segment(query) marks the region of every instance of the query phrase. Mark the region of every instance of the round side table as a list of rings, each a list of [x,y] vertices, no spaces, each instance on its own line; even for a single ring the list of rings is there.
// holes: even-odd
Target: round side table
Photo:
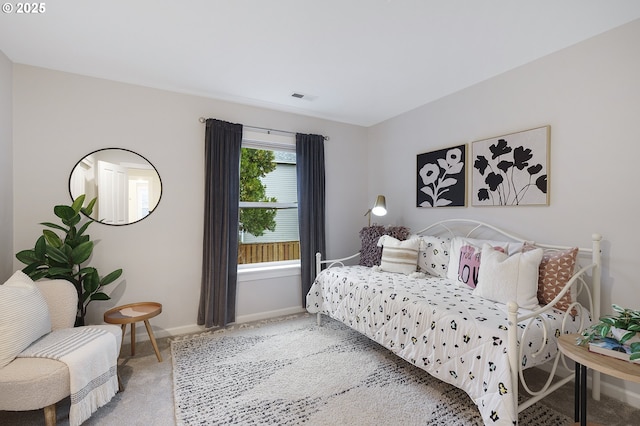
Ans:
[[[159,362],[163,361],[155,339],[152,329],[148,320],[158,315],[162,312],[162,304],[154,302],[139,302],[116,307],[109,310],[104,313],[104,322],[111,324],[120,324],[122,329],[123,337],[123,341],[127,324],[131,324],[130,328],[131,340],[131,356],[135,356],[135,332],[136,322],[144,321],[145,326]]]
[[[640,383],[640,364],[635,363],[619,359],[598,353],[590,352],[586,346],[577,346],[576,339],[581,336],[578,334],[572,334],[568,335],[564,334],[559,337],[558,342],[559,351],[575,362],[575,425],[586,426],[596,425],[593,423],[587,423],[587,368],[597,371],[610,376],[629,381]]]

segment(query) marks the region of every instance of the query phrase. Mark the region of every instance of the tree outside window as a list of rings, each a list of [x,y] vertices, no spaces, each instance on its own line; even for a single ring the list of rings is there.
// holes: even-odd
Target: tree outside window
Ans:
[[[297,204],[295,152],[243,147],[241,159],[240,194],[240,232],[238,264],[245,264],[298,260],[299,256],[299,244],[297,214]]]

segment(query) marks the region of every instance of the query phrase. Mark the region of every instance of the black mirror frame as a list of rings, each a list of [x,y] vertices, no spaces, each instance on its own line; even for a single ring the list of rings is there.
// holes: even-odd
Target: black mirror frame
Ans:
[[[147,215],[135,221],[119,224],[105,223],[98,219],[88,216],[86,216],[98,223],[110,226],[125,226],[137,223],[149,217],[157,208],[161,201],[163,193],[163,185],[161,176],[154,164],[149,161],[146,157],[132,150],[124,148],[114,147],[110,147],[108,148],[103,148],[95,150],[85,155],[78,161],[75,164],[71,170],[68,181],[68,189],[71,200],[75,201],[72,191],[72,176],[77,167],[88,157],[99,152],[111,150],[126,151],[139,157],[145,161],[155,172],[160,183],[160,193],[157,202]]]

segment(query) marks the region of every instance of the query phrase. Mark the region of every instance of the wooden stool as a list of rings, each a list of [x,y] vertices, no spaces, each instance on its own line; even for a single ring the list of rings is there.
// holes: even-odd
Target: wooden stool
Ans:
[[[159,315],[162,311],[162,304],[154,302],[139,302],[116,307],[109,310],[104,313],[104,322],[112,324],[120,324],[122,329],[123,337],[123,341],[127,324],[131,324],[130,328],[131,340],[131,355],[135,356],[135,322],[144,321],[145,326],[159,362],[162,362],[162,358],[158,348],[157,343],[148,319]]]

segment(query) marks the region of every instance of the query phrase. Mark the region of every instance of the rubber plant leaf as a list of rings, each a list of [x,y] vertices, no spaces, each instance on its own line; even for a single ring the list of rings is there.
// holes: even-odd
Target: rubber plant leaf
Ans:
[[[94,206],[97,200],[97,198],[95,198],[91,200],[87,206],[81,209],[82,213],[83,213],[87,216],[89,216],[92,214]]]
[[[106,294],[102,292],[99,292],[91,294],[90,299],[93,300],[110,300],[110,297]]]
[[[39,261],[41,260],[37,258],[35,250],[25,250],[21,251],[16,254],[16,258],[21,262],[28,265]]]
[[[66,267],[50,267],[48,270],[48,275],[53,276],[59,275],[66,276],[72,274],[72,270],[70,268]]]
[[[97,274],[97,270],[93,267],[84,267],[79,270],[79,275],[93,274],[93,273]]]
[[[93,241],[88,241],[80,244],[76,247],[72,249],[71,255],[70,257],[74,264],[80,264],[88,260],[92,253],[93,249]]]
[[[64,221],[70,220],[72,218],[77,215],[76,211],[70,206],[60,205],[58,205],[54,207],[54,214],[58,217]]]
[[[84,276],[83,281],[83,287],[86,293],[89,294],[93,293],[98,290],[99,286],[99,279],[97,274],[92,273]]]
[[[76,214],[70,218],[66,219],[62,219],[62,222],[68,226],[71,227],[73,227],[79,223],[81,219],[81,216],[78,214]]]
[[[44,235],[41,235],[36,242],[34,251],[35,253],[36,258],[40,261],[45,261],[47,243]]]
[[[68,229],[60,225],[54,223],[48,222],[43,222],[39,224],[59,230],[60,230],[66,233],[67,231],[68,233]]]
[[[43,268],[41,267],[45,266],[44,262],[35,262],[28,265],[24,268],[22,270],[24,273],[30,277],[37,272],[43,271],[46,273],[48,269],[47,267]]]
[[[51,246],[47,246],[47,253],[48,257],[54,261],[62,264],[66,264],[68,263],[68,259],[64,252],[58,248]]]
[[[122,273],[122,269],[118,269],[103,277],[101,281],[100,280],[100,285],[103,286],[107,285],[113,282],[118,279],[121,275]]]
[[[36,281],[45,277],[47,277],[48,273],[48,269],[46,270],[38,270],[34,272],[28,274],[25,272],[33,281]]]
[[[80,244],[86,242],[90,240],[90,237],[87,235],[81,235],[83,236],[79,236],[76,238],[76,242]]]
[[[84,233],[88,227],[92,222],[93,221],[88,221],[79,228],[77,232],[77,236],[83,236]],[[88,238],[90,237],[86,236],[88,240]]]
[[[83,194],[81,195],[75,199],[71,207],[74,211],[76,215],[77,214],[81,211],[86,196],[87,195]]]
[[[43,235],[45,239],[47,244],[52,247],[59,248],[63,247],[63,242],[60,238],[55,232],[48,230],[44,229],[46,230],[43,230]]]

